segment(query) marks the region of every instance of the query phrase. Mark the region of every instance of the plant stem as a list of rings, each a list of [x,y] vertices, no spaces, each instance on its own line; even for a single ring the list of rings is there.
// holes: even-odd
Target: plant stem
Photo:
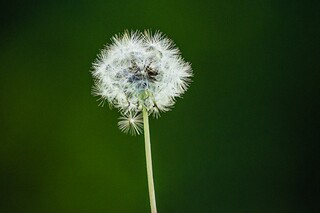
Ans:
[[[156,202],[155,192],[154,187],[153,173],[152,164],[151,150],[150,135],[149,128],[148,113],[146,109],[147,108],[143,108],[143,120],[144,126],[145,146],[146,157],[147,171],[148,182],[149,196],[151,209],[151,213],[157,213]]]

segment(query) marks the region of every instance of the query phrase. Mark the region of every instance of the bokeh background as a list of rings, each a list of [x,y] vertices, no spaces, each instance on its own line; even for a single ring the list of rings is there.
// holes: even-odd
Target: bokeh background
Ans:
[[[319,212],[319,135],[319,85],[320,55],[319,47],[320,7],[319,1],[243,0],[210,1],[198,0],[115,1],[55,0],[23,0],[19,1],[1,1],[0,62],[0,213],[37,212],[85,212],[136,213],[149,212],[149,207],[143,137],[123,135],[117,128],[118,111],[99,106],[96,98],[91,95],[92,79],[89,70],[99,50],[115,34],[127,29],[145,29],[160,30],[175,41],[186,60],[192,62],[194,73],[193,83],[182,99],[178,100],[173,111],[163,114],[159,120],[151,119],[151,132],[156,193],[159,212],[191,213],[262,212]]]

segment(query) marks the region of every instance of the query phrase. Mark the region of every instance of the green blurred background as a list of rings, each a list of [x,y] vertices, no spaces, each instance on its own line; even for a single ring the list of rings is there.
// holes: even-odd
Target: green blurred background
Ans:
[[[98,106],[96,98],[91,95],[92,80],[89,69],[99,50],[115,34],[127,29],[147,29],[160,30],[173,39],[182,52],[185,59],[191,62],[194,72],[193,82],[183,99],[179,99],[171,112],[164,113],[160,119],[151,119],[151,132],[156,193],[159,213],[274,212],[319,212],[319,136],[319,94],[318,90],[320,63],[319,39],[320,35],[319,1],[280,1],[274,0],[238,1],[234,0],[218,1],[175,0],[141,1],[23,0],[1,2],[0,63],[0,122],[0,213],[34,212],[85,212],[136,213],[149,212],[149,207],[143,137],[123,135],[117,128],[118,111]]]

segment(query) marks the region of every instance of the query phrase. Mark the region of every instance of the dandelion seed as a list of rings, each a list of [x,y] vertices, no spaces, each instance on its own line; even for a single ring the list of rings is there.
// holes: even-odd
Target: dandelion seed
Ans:
[[[118,119],[120,120],[118,123],[119,128],[122,132],[127,133],[134,135],[138,134],[138,135],[142,133],[143,126],[143,122],[141,113],[133,112],[127,112],[129,113],[125,114]]]

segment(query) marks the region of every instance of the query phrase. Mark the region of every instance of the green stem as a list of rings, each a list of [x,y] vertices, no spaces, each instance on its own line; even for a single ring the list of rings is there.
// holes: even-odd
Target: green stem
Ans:
[[[152,165],[151,150],[150,135],[149,128],[148,113],[146,109],[144,107],[143,110],[143,120],[144,126],[145,146],[146,157],[147,171],[148,182],[149,196],[151,209],[151,213],[157,213],[156,202],[154,186],[153,174]]]

